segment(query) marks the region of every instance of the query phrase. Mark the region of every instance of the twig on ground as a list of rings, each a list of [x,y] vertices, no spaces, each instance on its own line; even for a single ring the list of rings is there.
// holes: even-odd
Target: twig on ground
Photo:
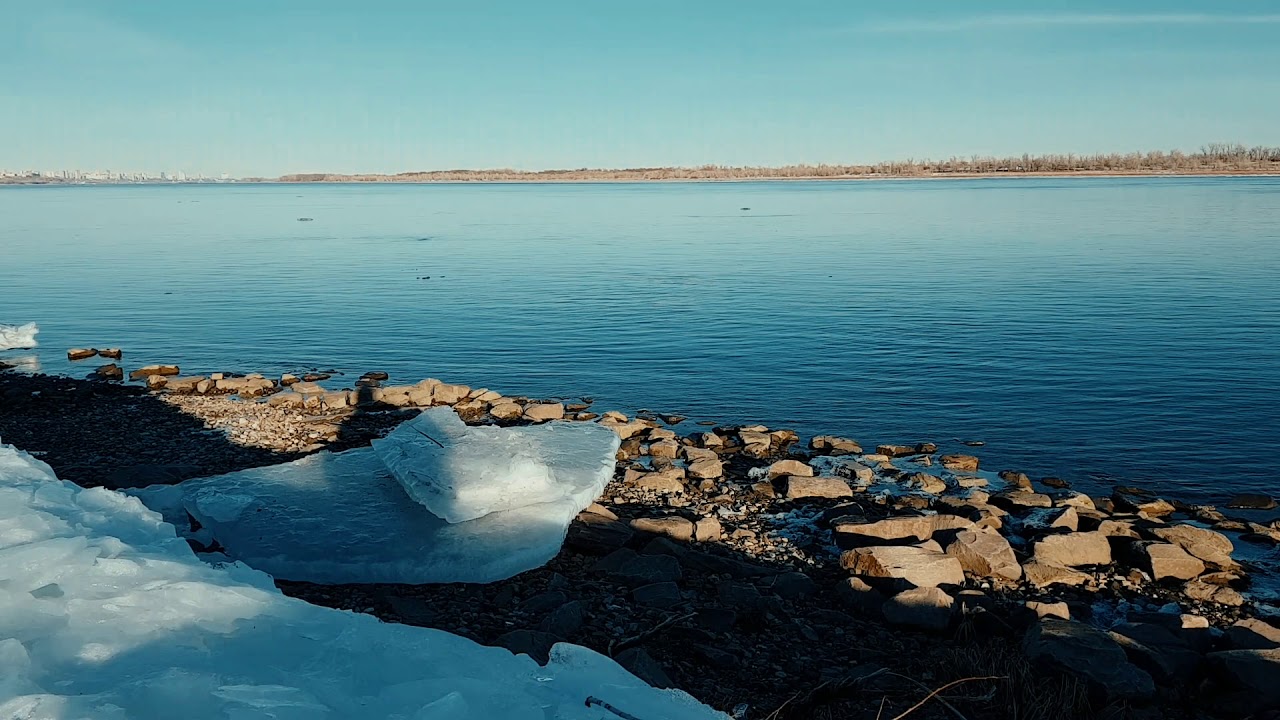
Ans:
[[[585,701],[586,707],[597,706],[616,715],[624,720],[641,720],[640,718],[617,708],[602,700],[593,696],[589,696]]]
[[[674,624],[694,617],[696,613],[690,612],[682,615],[669,617],[657,625],[647,630],[629,638],[625,638],[619,641],[611,641],[608,647],[608,653],[611,658],[618,652],[632,646],[636,645],[657,634]]]
[[[767,716],[764,720],[779,720],[784,717],[792,716],[801,709],[806,708],[817,703],[816,697],[825,692],[831,695],[832,699],[837,698],[846,691],[861,683],[888,672],[884,667],[864,675],[856,676],[848,676],[835,681],[829,680],[821,683],[806,692],[797,692]]]
[[[892,720],[901,720],[915,711],[924,705],[931,699],[946,690],[954,686],[967,682],[983,680],[999,680],[1006,679],[1006,676],[983,676],[979,677],[969,677],[956,680],[946,684],[932,691],[924,698],[902,713],[894,717]],[[947,706],[954,712],[959,713],[948,704]]]

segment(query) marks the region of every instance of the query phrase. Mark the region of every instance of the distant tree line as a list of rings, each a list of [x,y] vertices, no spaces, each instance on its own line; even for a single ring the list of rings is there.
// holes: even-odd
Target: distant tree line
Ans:
[[[1004,174],[1121,174],[1280,173],[1280,147],[1248,147],[1236,144],[1209,144],[1195,152],[1163,151],[1079,155],[1072,154],[1024,155],[1014,157],[971,156],[966,158],[954,157],[944,160],[909,160],[862,165],[821,164],[774,167],[736,167],[716,165],[613,169],[578,169],[527,171],[508,169],[420,171],[392,175],[370,174],[349,175],[321,173],[292,174],[279,177],[281,182],[433,182],[477,181],[706,180],[837,178],[980,176]]]

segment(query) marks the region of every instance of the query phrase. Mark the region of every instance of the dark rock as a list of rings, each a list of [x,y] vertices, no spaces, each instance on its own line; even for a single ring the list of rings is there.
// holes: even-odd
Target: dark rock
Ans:
[[[651,607],[664,608],[670,608],[684,601],[677,583],[668,581],[653,583],[635,588],[632,592],[633,598],[637,604]]]
[[[389,379],[389,374],[382,371],[371,371],[363,374],[360,379],[363,379],[377,381],[385,381]]]
[[[303,376],[303,382],[317,382],[329,379],[332,377],[329,373],[318,372],[316,373],[308,373]]]
[[[160,484],[176,484],[183,480],[200,474],[203,470],[200,466],[186,465],[133,465],[113,470],[101,479],[101,486],[115,490],[143,487]]]
[[[130,372],[129,377],[130,380],[144,380],[153,375],[168,376],[175,376],[179,374],[180,370],[178,366],[170,365],[148,365]]]
[[[842,580],[837,586],[837,594],[842,601],[862,615],[872,617],[879,617],[886,598],[881,592],[860,578],[850,577]]]
[[[520,611],[532,614],[541,614],[555,609],[569,601],[566,594],[559,590],[551,590],[531,597],[520,604]]]
[[[619,652],[613,659],[626,670],[653,687],[663,689],[672,688],[676,686],[668,676],[663,667],[642,648],[634,647]]]
[[[1225,633],[1228,641],[1233,649],[1275,649],[1280,648],[1280,629],[1256,618],[1250,618],[1238,621],[1226,629]]]
[[[96,356],[98,353],[97,349],[89,348],[74,348],[68,350],[67,353],[68,360],[75,361],[85,359]]]
[[[549,654],[553,645],[563,640],[546,632],[522,629],[509,632],[495,639],[495,645],[506,648],[514,654],[524,654],[535,660],[539,665],[546,665],[549,661]]]
[[[596,569],[605,573],[609,578],[633,587],[662,582],[675,582],[682,578],[680,565],[676,558],[666,555],[640,555],[626,548],[620,549],[601,559],[596,565]]]
[[[698,610],[694,621],[700,626],[712,632],[718,633],[730,631],[737,622],[738,615],[735,611],[727,608],[710,607]]]
[[[1277,508],[1277,503],[1272,497],[1263,494],[1249,493],[1242,493],[1234,496],[1228,501],[1227,506],[1231,508],[1242,509],[1248,509],[1269,510]]]
[[[1032,489],[1032,484],[1030,478],[1024,473],[1011,470],[1005,470],[998,473],[998,477],[1013,487],[1020,489]]]
[[[689,648],[692,653],[714,667],[724,670],[736,670],[741,664],[741,659],[732,653],[719,648],[698,643],[690,643]]]
[[[1040,482],[1047,487],[1058,489],[1063,489],[1070,488],[1071,484],[1068,482],[1059,478],[1053,477],[1045,477]]]
[[[1164,628],[1155,625],[1136,623],[1120,623],[1111,629],[1110,634],[1136,666],[1152,675],[1155,680],[1166,685],[1188,684],[1198,673],[1203,661],[1202,657],[1177,637]]]
[[[604,554],[625,546],[635,533],[627,524],[590,512],[582,512],[570,526],[566,540],[567,546],[580,552],[595,554]]]
[[[407,624],[426,627],[434,627],[439,617],[430,602],[423,598],[412,596],[393,595],[385,595],[385,600],[394,612]]]
[[[1214,676],[1223,684],[1237,691],[1231,700],[1234,708],[1251,713],[1280,708],[1280,649],[1261,650],[1248,649],[1208,653],[1207,659]]]
[[[791,600],[804,598],[813,594],[817,588],[814,582],[807,574],[795,571],[781,573],[764,581],[764,586],[780,597]]]
[[[1025,636],[1022,645],[1024,654],[1030,660],[1076,676],[1087,682],[1091,690],[1109,701],[1151,698],[1156,689],[1150,675],[1132,664],[1116,641],[1104,632],[1083,623],[1052,619],[1046,619],[1032,626]]]
[[[949,626],[953,613],[955,599],[937,587],[920,587],[902,592],[888,599],[882,606],[882,612],[887,621],[892,624],[938,631],[944,630]]]
[[[574,637],[582,626],[584,619],[584,613],[582,603],[576,600],[564,603],[547,615],[540,624],[539,629],[542,631],[558,637],[569,638]]]
[[[115,381],[123,380],[124,376],[124,371],[117,365],[113,363],[97,367],[88,377],[88,379]]]

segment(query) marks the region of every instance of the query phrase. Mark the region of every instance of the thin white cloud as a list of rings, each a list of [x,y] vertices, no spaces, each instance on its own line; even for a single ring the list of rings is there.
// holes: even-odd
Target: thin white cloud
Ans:
[[[858,31],[876,33],[909,33],[924,32],[941,33],[988,29],[1011,28],[1114,26],[1141,25],[1240,25],[1280,23],[1280,14],[1224,15],[1220,14],[1183,13],[1179,14],[1021,14],[985,15],[939,19],[915,19],[877,22],[857,27]]]

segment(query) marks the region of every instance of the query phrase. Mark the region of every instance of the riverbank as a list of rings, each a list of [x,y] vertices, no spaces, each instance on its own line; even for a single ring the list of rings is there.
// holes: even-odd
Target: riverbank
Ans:
[[[804,442],[792,432],[755,426],[717,427],[658,412],[630,418],[596,409],[589,398],[527,398],[430,380],[400,386],[373,372],[345,391],[321,387],[302,378],[182,376],[159,367],[135,370],[136,385],[0,372],[0,437],[50,463],[60,476],[83,485],[127,488],[282,462],[313,452],[361,447],[428,405],[449,404],[469,422],[513,425],[563,418],[608,424],[624,439],[614,481],[572,527],[563,552],[546,567],[489,585],[324,585],[278,582],[285,592],[318,604],[368,613],[387,621],[431,626],[538,657],[562,639],[607,653],[652,684],[677,686],[723,711],[747,704],[746,717],[865,717],[906,711],[933,688],[966,677],[993,676],[943,696],[970,717],[1007,717],[1010,706],[1039,708],[1037,717],[1092,717],[1104,708],[1134,716],[1191,716],[1193,707],[1229,718],[1258,708],[1247,670],[1272,659],[1254,646],[1276,644],[1276,599],[1255,596],[1256,557],[1275,555],[1280,527],[1247,512],[1181,505],[1134,489],[1089,498],[1050,478],[1035,482],[1018,472],[990,473],[977,455],[939,455],[927,441],[865,449],[849,438],[817,437]],[[1071,660],[1083,647],[1095,656],[1088,668]],[[948,711],[931,703],[917,717]]]

